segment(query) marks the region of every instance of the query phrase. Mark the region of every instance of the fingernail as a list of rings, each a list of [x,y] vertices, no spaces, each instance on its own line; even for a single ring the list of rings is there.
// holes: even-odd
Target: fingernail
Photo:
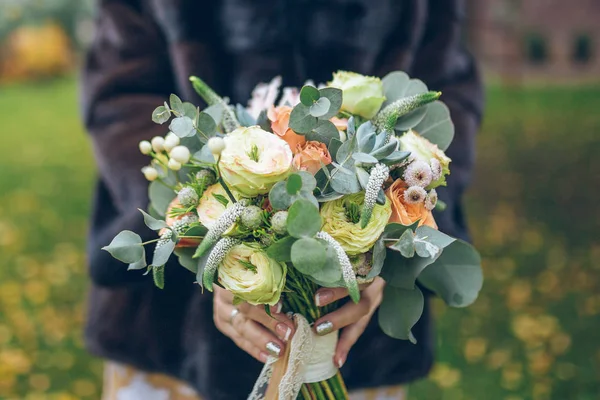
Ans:
[[[345,362],[345,358],[343,357],[339,357],[337,361],[337,364],[338,368],[342,368],[342,366],[343,366]]]
[[[323,336],[332,332],[333,330],[333,326],[332,322],[328,321],[324,321],[316,326],[316,333],[321,336]]]
[[[315,304],[319,307],[320,307],[329,303],[333,298],[333,291],[329,290],[323,290],[316,293],[315,298]]]
[[[282,302],[278,302],[275,306],[274,312],[277,313],[281,313],[283,307],[283,303]]]
[[[281,323],[278,323],[275,329],[277,333],[280,338],[287,342],[288,341],[291,334],[291,328],[285,324]]]
[[[260,360],[264,363],[266,363],[268,360],[269,356],[268,354],[264,352],[260,352],[259,357]]]
[[[273,342],[268,342],[266,345],[266,350],[274,357],[279,357],[281,352],[281,349],[279,345]]]

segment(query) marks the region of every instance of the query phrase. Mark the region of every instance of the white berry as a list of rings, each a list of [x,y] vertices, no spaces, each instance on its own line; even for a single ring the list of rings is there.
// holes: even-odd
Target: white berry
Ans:
[[[224,139],[218,137],[214,137],[208,140],[207,145],[212,154],[216,157],[220,155],[222,153],[226,146]]]
[[[148,166],[143,168],[142,167],[142,172],[147,180],[149,181],[153,181],[157,179],[158,177],[158,172],[155,168]]]
[[[152,144],[148,141],[144,140],[139,143],[139,149],[142,154],[147,155],[151,153],[152,149]]]
[[[181,164],[185,164],[186,163],[190,160],[191,156],[190,152],[188,148],[184,146],[176,146],[171,150],[169,154],[171,159],[176,161]]]
[[[180,139],[176,135],[171,132],[166,136],[165,140],[164,147],[167,152],[171,151],[172,149],[180,144]]]
[[[158,153],[163,151],[164,150],[164,146],[165,140],[163,137],[157,136],[151,140],[151,145],[154,151]]]
[[[168,161],[168,168],[174,171],[179,171],[182,167],[181,163],[172,158]]]

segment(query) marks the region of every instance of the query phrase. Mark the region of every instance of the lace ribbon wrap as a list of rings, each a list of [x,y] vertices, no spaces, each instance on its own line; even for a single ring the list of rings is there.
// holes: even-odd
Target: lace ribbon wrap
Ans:
[[[337,372],[337,368],[333,362],[333,358],[338,340],[338,333],[334,332],[324,336],[318,336],[312,330],[306,318],[299,314],[295,314],[296,331],[291,341],[286,348],[286,352],[278,359],[270,358],[265,365],[250,395],[247,400],[295,400],[299,394],[302,384],[324,381],[334,376]]]

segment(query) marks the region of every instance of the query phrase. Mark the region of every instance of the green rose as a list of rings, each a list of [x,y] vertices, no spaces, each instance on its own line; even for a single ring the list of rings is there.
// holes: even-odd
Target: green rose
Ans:
[[[351,216],[361,209],[364,201],[364,192],[348,195],[333,201],[323,203],[320,212],[324,222],[322,230],[330,234],[333,238],[337,240],[349,256],[361,254],[368,252],[373,246],[380,236],[389,220],[392,211],[390,201],[386,198],[385,205],[375,204],[368,226],[361,230],[360,220],[360,216]]]
[[[385,99],[382,82],[379,78],[367,76],[352,72],[341,71],[334,73],[333,79],[328,86],[337,88],[343,90],[343,101],[341,109],[352,114],[358,115],[366,119],[372,119],[380,109]]]
[[[264,304],[273,305],[277,304],[280,299],[281,293],[285,284],[285,278],[287,270],[286,264],[278,262],[269,257],[264,251],[246,244],[239,244],[232,248],[219,266],[218,273],[218,279],[221,284],[238,298],[254,305]]]
[[[410,130],[399,138],[401,149],[412,152],[410,156],[411,160],[423,161],[431,167],[433,177],[432,181],[427,187],[427,189],[432,189],[437,187],[446,185],[446,177],[450,172],[449,166],[451,159],[436,145],[432,143],[427,139],[421,136],[413,130]]]
[[[225,148],[222,152],[219,164],[222,176],[227,185],[244,196],[251,197],[268,193],[272,186],[288,176],[292,168],[292,152],[288,144],[276,135],[263,130],[257,126],[239,128],[230,133],[224,138]]]

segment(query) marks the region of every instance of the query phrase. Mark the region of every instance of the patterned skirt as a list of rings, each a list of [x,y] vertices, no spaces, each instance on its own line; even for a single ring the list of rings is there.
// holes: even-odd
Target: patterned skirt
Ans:
[[[166,375],[146,373],[131,367],[112,362],[105,362],[103,396],[101,400],[202,400],[194,390],[184,383]],[[406,400],[406,389],[401,386],[355,391],[350,394],[351,400]]]

